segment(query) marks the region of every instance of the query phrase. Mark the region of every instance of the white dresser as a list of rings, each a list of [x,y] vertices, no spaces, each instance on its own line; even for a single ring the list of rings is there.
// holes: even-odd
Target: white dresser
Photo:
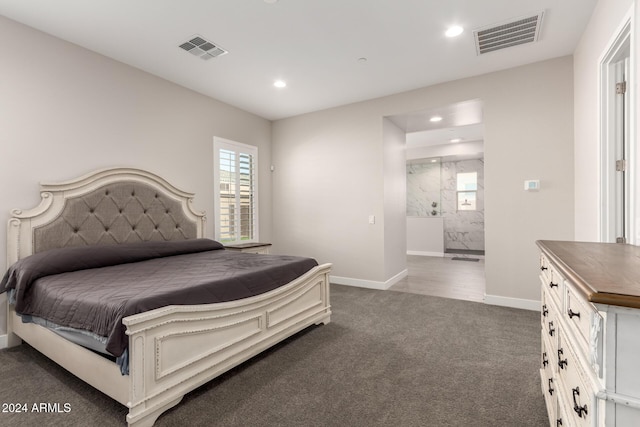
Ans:
[[[633,427],[640,426],[640,247],[618,244],[548,241],[537,241],[540,250],[541,312],[541,385],[545,398],[551,426],[602,426]]]

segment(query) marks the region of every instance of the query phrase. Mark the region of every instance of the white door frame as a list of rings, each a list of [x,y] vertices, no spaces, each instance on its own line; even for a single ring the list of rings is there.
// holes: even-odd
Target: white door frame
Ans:
[[[615,242],[624,229],[627,244],[636,244],[640,240],[636,235],[636,204],[635,190],[637,186],[637,170],[635,137],[636,133],[635,82],[635,64],[633,24],[633,7],[627,15],[620,28],[608,46],[600,61],[600,97],[599,101],[600,115],[600,240],[604,242]],[[627,84],[624,106],[620,101],[620,95],[616,95],[616,84],[624,72]],[[616,172],[616,160],[620,159],[621,149],[625,154],[626,172]],[[619,131],[618,121],[623,110],[626,124],[623,134]],[[626,70],[620,63],[626,59],[628,64]],[[624,187],[621,188],[621,173],[624,173]],[[624,147],[619,143],[624,137]]]

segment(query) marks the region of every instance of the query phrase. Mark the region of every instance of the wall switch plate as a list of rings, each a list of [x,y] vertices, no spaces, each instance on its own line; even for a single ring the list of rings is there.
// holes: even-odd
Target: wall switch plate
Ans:
[[[540,188],[540,181],[538,180],[525,180],[524,183],[524,190],[527,191],[538,191]]]
[[[375,215],[369,215],[368,220],[369,224],[375,224]]]

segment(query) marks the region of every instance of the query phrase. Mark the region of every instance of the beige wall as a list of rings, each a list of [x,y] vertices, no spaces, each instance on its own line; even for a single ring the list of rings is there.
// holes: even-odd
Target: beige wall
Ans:
[[[213,166],[213,135],[259,146],[260,237],[271,241],[271,184],[269,168],[271,161],[270,145],[271,125],[269,121],[201,95],[136,69],[4,18],[0,16],[0,223],[6,224],[10,209],[35,207],[39,201],[38,182],[70,179],[98,168],[117,166],[128,166],[147,169],[164,177],[179,188],[197,193],[194,208],[208,212],[207,235],[213,237]],[[0,247],[0,270],[5,271],[6,247],[3,242]],[[6,241],[6,231],[4,225],[0,229],[0,242]]]
[[[599,82],[600,61],[619,30],[634,0],[600,0],[596,6],[589,23],[574,54],[574,94],[575,116],[574,122],[575,144],[575,239],[585,241],[599,241],[601,224],[600,205],[600,167]],[[634,89],[638,87],[634,83]]]
[[[385,247],[385,200],[395,197],[384,184],[385,175],[382,158],[385,154],[381,124],[384,116],[425,110],[471,99],[483,100],[485,129],[486,263],[487,291],[490,302],[510,305],[539,300],[536,239],[572,239],[574,228],[573,193],[573,70],[571,57],[564,57],[491,74],[446,83],[408,92],[277,121],[273,124],[274,199],[274,239],[277,251],[309,254],[324,262],[333,262],[336,276],[383,283],[400,271],[385,271],[385,258],[390,256]],[[523,182],[527,179],[540,179],[542,189],[536,193],[523,192]],[[369,214],[375,214],[378,220],[373,227],[367,221]]]
[[[407,275],[406,258],[407,243],[406,230],[407,226],[406,213],[406,137],[406,133],[385,117],[382,121],[383,133],[383,164],[384,170],[383,177],[384,199],[384,248],[385,276],[386,280],[393,278],[398,279]]]
[[[320,263],[333,262],[332,275],[365,281],[385,282],[386,278],[384,264],[384,172],[382,130],[382,115],[376,103],[362,103],[331,109],[274,122],[272,137],[272,161],[275,167],[273,175],[273,220],[274,251],[278,253],[291,253],[315,257]],[[376,216],[376,224],[368,224],[369,215]]]

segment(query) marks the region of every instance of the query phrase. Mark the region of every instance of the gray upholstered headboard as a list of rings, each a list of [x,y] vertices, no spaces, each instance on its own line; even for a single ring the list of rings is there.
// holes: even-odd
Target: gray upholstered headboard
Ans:
[[[160,177],[149,172],[130,168],[112,168],[98,171],[74,180],[52,184],[41,184],[41,200],[39,207],[26,211],[14,209],[8,223],[7,246],[7,267],[25,256],[48,249],[72,246],[111,244],[155,240],[180,240],[203,237],[205,214],[193,211],[191,205],[193,194],[179,190]]]

